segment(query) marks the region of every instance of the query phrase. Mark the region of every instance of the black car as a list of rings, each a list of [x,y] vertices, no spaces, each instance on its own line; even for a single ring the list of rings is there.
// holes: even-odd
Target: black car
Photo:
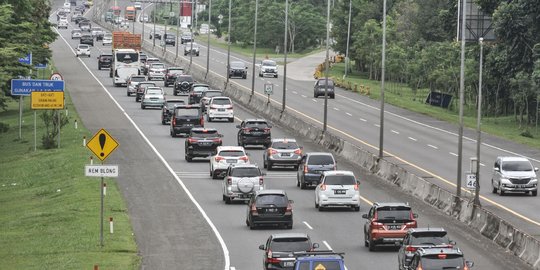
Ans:
[[[318,185],[323,171],[333,170],[337,170],[337,164],[335,159],[331,153],[321,152],[310,152],[303,155],[300,163],[298,167],[297,176],[297,185],[302,189],[306,189],[309,184],[314,186]]]
[[[184,69],[180,67],[170,67],[166,69],[165,75],[164,86],[167,87],[170,85],[174,85],[174,84],[176,80],[177,76],[184,74]]]
[[[317,80],[314,86],[314,97],[317,98],[320,96],[324,96],[325,95],[325,91],[327,91],[327,96],[332,99],[336,98],[335,97],[334,86],[334,82],[332,79],[328,79],[328,86],[326,86],[326,78],[322,78]]]
[[[464,255],[460,249],[455,247],[449,247],[447,248],[419,248],[415,253],[412,259],[409,269],[437,270],[438,269],[471,269],[474,265],[474,263],[470,261],[465,261]]]
[[[94,40],[91,34],[87,33],[83,33],[81,36],[80,40],[80,44],[86,44],[92,46],[94,46]]]
[[[264,270],[273,269],[284,269],[290,270],[294,269],[294,264],[296,260],[295,253],[304,252],[310,252],[319,247],[319,243],[312,243],[310,236],[304,233],[282,233],[278,234],[272,234],[267,240],[265,244],[259,246],[259,249],[264,251],[263,258]]]
[[[239,78],[246,79],[247,77],[247,71],[248,67],[246,66],[244,62],[236,61],[232,61],[230,64],[230,68],[228,76],[229,78],[236,77],[241,77]]]
[[[135,101],[137,102],[141,101],[143,94],[144,96],[145,88],[148,87],[153,87],[158,86],[153,82],[146,81],[138,84],[137,83],[136,90],[135,89],[136,93]]]
[[[191,91],[189,94],[188,99],[188,103],[191,104],[196,104],[200,103],[201,99],[202,96],[205,91],[209,90],[209,85],[205,84],[201,84],[197,83],[198,84],[193,84],[192,87]]]
[[[82,15],[78,15],[72,20],[77,24],[78,24],[83,21],[90,21]]]
[[[413,228],[408,230],[404,238],[403,237],[403,242],[398,253],[398,265],[399,270],[403,270],[408,269],[408,267],[416,250],[420,248],[453,247],[456,243],[448,238],[447,231],[442,228],[432,228],[429,227],[425,228]]]
[[[184,32],[186,33],[182,33],[180,40],[181,38],[181,44],[187,43],[189,42],[193,42],[194,40],[194,39],[191,33],[189,32]]]
[[[199,105],[179,105],[174,108],[174,111],[171,117],[170,134],[173,138],[180,134],[189,134],[192,128],[197,127],[204,127],[204,121],[203,114],[201,110]]]
[[[256,192],[254,196],[252,196],[248,203],[248,212],[246,220],[246,224],[250,229],[254,229],[260,225],[281,225],[291,230],[293,226],[293,212],[292,205],[293,201],[288,199],[286,192],[282,190],[274,190],[268,189]]]
[[[103,68],[111,68],[112,60],[113,56],[110,54],[102,54],[97,57],[98,61],[98,70],[100,70]]]
[[[192,75],[183,74],[176,77],[176,79],[174,85],[173,95],[179,95],[177,94],[182,93],[186,94],[189,93],[194,82]]]
[[[184,100],[178,99],[165,99],[165,104],[162,109],[161,119],[161,123],[164,125],[168,124],[170,122],[171,118],[173,112],[175,107],[179,105],[183,105],[185,104]]]
[[[194,157],[201,157],[205,158],[216,154],[217,147],[222,145],[222,136],[216,129],[212,128],[192,128],[190,133],[188,137],[185,141],[185,161],[191,162]]]
[[[163,42],[167,45],[175,46],[176,44],[176,36],[173,34],[166,33],[168,34],[164,34]]]
[[[237,141],[239,146],[252,145],[264,145],[265,147],[269,147],[271,143],[271,125],[264,119],[246,119],[239,124],[241,125],[237,125],[238,130]]]

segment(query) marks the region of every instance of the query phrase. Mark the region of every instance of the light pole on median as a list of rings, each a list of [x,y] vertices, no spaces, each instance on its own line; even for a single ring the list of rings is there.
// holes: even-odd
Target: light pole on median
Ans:
[[[144,17],[145,13],[143,12],[142,11],[146,10],[145,9],[145,6],[146,2],[142,2],[142,7],[140,17],[141,15],[142,17],[142,35],[141,33],[142,38],[143,39],[141,39],[144,44],[144,35],[145,25],[145,21]]]
[[[385,67],[386,35],[386,5],[387,1],[385,0],[383,2],[383,21],[382,54],[382,58],[381,79],[380,110],[380,114],[379,147],[379,159],[382,159],[384,154],[384,150],[383,146],[384,142],[384,107],[385,75]]]
[[[324,105],[324,110],[323,131],[324,134],[327,130],[327,120],[328,108],[327,110],[328,104],[328,86],[329,64],[329,44],[330,22],[330,0],[327,0],[327,9],[326,36],[326,47],[325,68],[325,84]]]
[[[456,195],[459,199],[461,197],[462,175],[462,156],[463,134],[463,114],[464,94],[465,58],[465,46],[466,38],[465,33],[466,29],[465,25],[466,21],[466,0],[463,0],[462,7],[462,14],[461,18],[462,22],[461,29],[461,60],[460,79],[459,102],[459,125],[458,142],[457,175],[457,179]]]
[[[177,25],[176,32],[175,48],[176,47],[175,59],[178,58],[178,51],[179,47],[178,42],[179,33],[180,23],[180,19],[182,18],[183,12],[183,8],[184,0],[180,0],[180,12],[178,18],[176,22]]]
[[[228,25],[228,36],[227,59],[227,69],[226,82],[227,86],[229,82],[230,68],[230,54],[231,40],[230,42],[231,34],[231,5],[232,1],[230,0],[229,0],[229,4]]]
[[[255,67],[256,57],[257,37],[257,30],[258,10],[258,4],[259,0],[256,0],[255,10],[254,27],[254,33],[253,52],[252,72],[251,92],[251,95],[250,99],[251,101],[251,97],[254,95],[255,87]]]
[[[288,41],[288,9],[289,3],[288,5],[288,0],[286,0],[285,7],[285,12],[284,43],[284,67],[283,82],[283,86],[282,107],[282,112],[285,110],[286,106],[286,82],[287,61]]]
[[[208,76],[209,72],[209,67],[210,61],[209,63],[210,55],[210,43],[211,17],[211,12],[212,0],[209,0],[208,17],[208,22],[207,41],[207,54],[206,69],[206,73],[205,78]]]
[[[479,73],[479,88],[478,92],[477,125],[477,144],[476,155],[477,159],[476,166],[476,180],[475,193],[474,202],[476,205],[480,205],[479,195],[480,189],[480,158],[481,136],[481,117],[482,95],[482,90],[483,56],[483,42],[484,40],[481,36],[479,39],[480,50]]]
[[[348,73],[349,65],[349,52],[350,34],[351,19],[352,5],[352,0],[349,0],[349,12],[348,23],[347,42],[346,47],[345,66],[345,72],[344,77],[346,77]]]
[[[153,32],[151,36],[152,36],[153,45],[153,49],[155,48],[156,30],[156,5],[158,4],[154,4],[153,9]]]

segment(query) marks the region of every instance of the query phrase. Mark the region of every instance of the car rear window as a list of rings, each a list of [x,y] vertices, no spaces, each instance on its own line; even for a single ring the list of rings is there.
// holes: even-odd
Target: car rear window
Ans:
[[[231,103],[230,99],[226,98],[215,98],[212,100],[212,104],[217,105],[230,105]]]
[[[464,264],[463,257],[459,255],[447,254],[436,254],[430,255],[423,256],[421,261],[423,270],[431,270],[452,269],[464,269]]]
[[[185,102],[181,100],[177,100],[173,101],[167,101],[166,104],[167,108],[171,109],[175,107],[177,105],[185,104]]]
[[[260,172],[258,168],[250,167],[246,167],[248,168],[236,168],[232,169],[231,176],[236,177],[251,177],[260,176]]]
[[[206,91],[208,90],[208,86],[194,86],[193,89],[193,91],[197,92],[201,92]]]
[[[328,185],[355,185],[356,183],[354,176],[348,175],[328,175],[330,176],[326,176],[324,182]]]
[[[263,121],[248,121],[250,122],[246,122],[245,127],[254,128],[264,128],[268,127],[268,126],[267,122]]]
[[[449,244],[450,240],[449,239],[446,235],[446,232],[423,232],[417,234],[415,233],[411,239],[411,244],[416,245],[434,245],[432,246],[438,245]]]
[[[272,144],[272,148],[277,149],[297,149],[299,148],[296,142],[275,142]]]
[[[146,94],[149,95],[160,95],[163,93],[159,90],[148,90]]]
[[[204,138],[217,137],[219,133],[218,132],[217,130],[208,130],[204,131],[200,130],[191,130],[191,137]]]
[[[276,205],[277,206],[286,206],[288,203],[286,196],[279,194],[262,194],[264,195],[259,195],[256,199],[256,206]]]
[[[78,48],[83,49],[88,49],[89,47],[89,45],[83,44],[85,45],[81,44],[78,46]]]
[[[398,220],[407,221],[411,219],[411,217],[410,208],[402,207],[382,207],[377,209],[377,219],[380,220]]]
[[[321,85],[323,85],[323,87],[326,83],[326,79],[321,79],[323,80],[319,80],[318,84]],[[331,86],[335,85],[334,84],[333,80],[328,79],[330,80],[328,80],[328,85]]]
[[[311,165],[329,165],[334,164],[334,160],[332,156],[328,155],[311,155],[310,157],[309,155],[308,164]]]
[[[270,244],[270,250],[280,252],[292,252],[307,251],[311,249],[311,245],[309,239],[305,237],[289,237],[287,238],[274,238]]]
[[[169,70],[168,73],[171,74],[179,75],[183,74],[183,70],[176,69],[174,70]]]
[[[177,78],[178,81],[182,81],[193,82],[193,78],[190,76],[181,76]]]
[[[338,261],[313,261],[313,267],[310,267],[310,262],[306,261],[301,263],[298,269],[301,270],[314,270],[318,269],[333,270],[340,270],[342,269]]]
[[[132,76],[131,81],[135,82],[139,82],[146,81],[146,78],[144,77],[133,77]]]
[[[198,116],[199,114],[199,109],[197,108],[180,108],[176,110],[176,116]]]
[[[152,68],[164,68],[164,65],[161,63],[154,63],[156,64],[152,64],[151,67]]]
[[[207,97],[209,97],[222,96],[222,92],[214,91],[209,91],[205,92],[204,96]]]
[[[219,152],[219,156],[232,157],[240,157],[245,155],[246,154],[242,151],[236,150],[223,150]]]
[[[507,171],[532,171],[533,169],[531,164],[527,161],[506,161],[502,163],[502,170]]]

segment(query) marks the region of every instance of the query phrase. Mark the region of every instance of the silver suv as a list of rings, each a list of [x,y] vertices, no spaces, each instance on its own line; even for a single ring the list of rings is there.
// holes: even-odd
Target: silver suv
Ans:
[[[498,157],[494,165],[492,180],[492,192],[495,193],[499,192],[502,197],[507,192],[522,192],[526,193],[530,192],[533,196],[537,196],[538,181],[537,180],[536,172],[539,168],[535,168],[527,158],[519,157]]]
[[[261,172],[258,166],[253,164],[247,164],[243,165],[232,165],[228,168],[222,185],[223,193],[223,201],[229,205],[234,200],[239,200],[246,201],[250,199],[255,192],[264,189],[264,181],[263,177],[265,174]]]

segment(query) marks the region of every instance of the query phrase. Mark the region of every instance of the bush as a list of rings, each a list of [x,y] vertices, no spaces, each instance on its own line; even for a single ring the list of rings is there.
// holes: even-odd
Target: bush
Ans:
[[[534,137],[531,132],[527,129],[528,130],[523,131],[520,135],[524,137],[530,138],[534,138]]]
[[[9,124],[8,124],[1,122],[0,123],[0,133],[4,133],[8,131],[9,129]]]

